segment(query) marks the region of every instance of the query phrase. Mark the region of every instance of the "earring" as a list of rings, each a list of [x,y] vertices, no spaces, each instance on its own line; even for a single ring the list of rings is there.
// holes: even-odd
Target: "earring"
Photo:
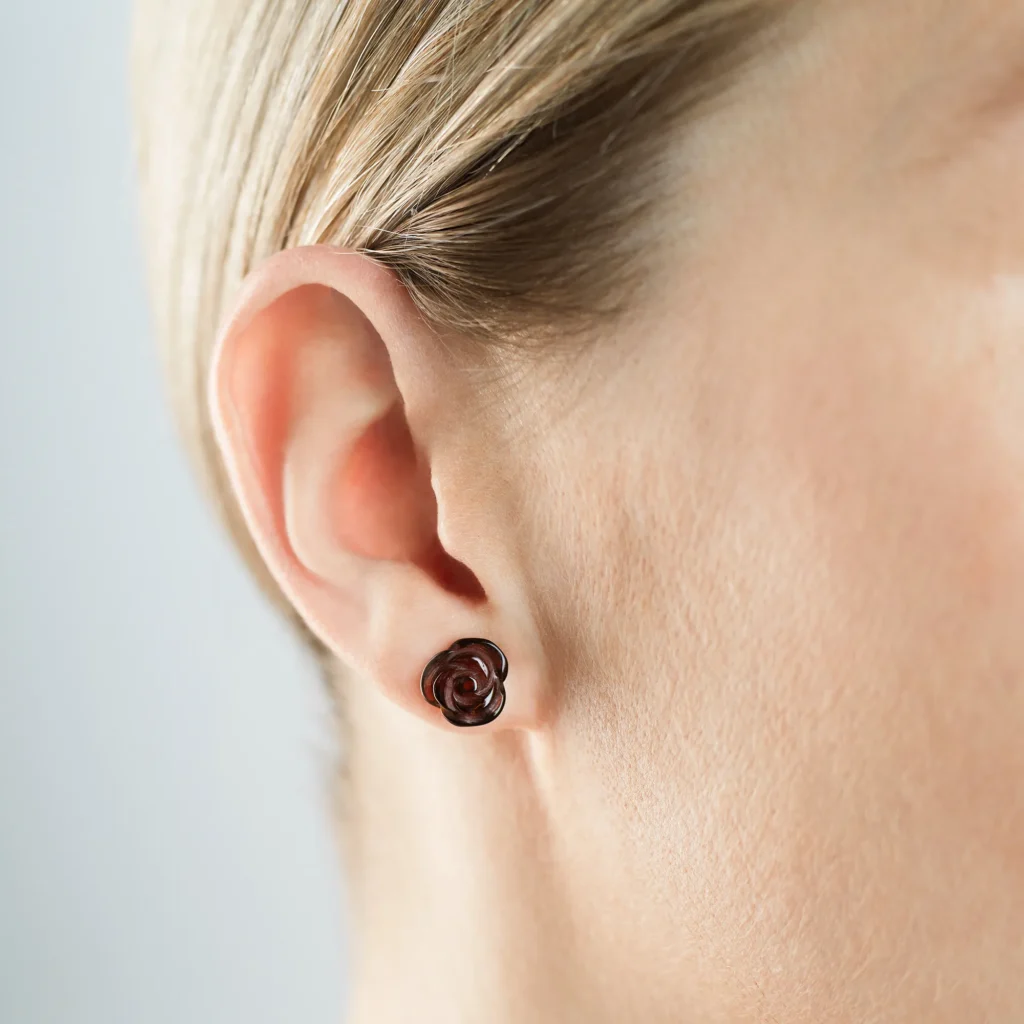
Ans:
[[[446,719],[454,725],[465,727],[489,724],[500,714],[505,702],[504,682],[507,676],[508,664],[504,653],[493,643],[485,639],[467,638],[455,641],[448,649],[437,654],[428,662],[421,676],[421,691],[426,701],[436,707],[440,707]]]

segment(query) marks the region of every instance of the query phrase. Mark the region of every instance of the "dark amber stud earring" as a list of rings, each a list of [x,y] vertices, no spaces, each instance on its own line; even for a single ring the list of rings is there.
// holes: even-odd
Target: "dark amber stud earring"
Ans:
[[[421,677],[421,692],[428,703],[441,709],[446,719],[454,725],[464,727],[484,725],[491,722],[500,714],[505,702],[504,682],[507,676],[508,664],[504,653],[493,643],[485,639],[465,638],[456,641],[446,650],[434,656],[426,666]]]

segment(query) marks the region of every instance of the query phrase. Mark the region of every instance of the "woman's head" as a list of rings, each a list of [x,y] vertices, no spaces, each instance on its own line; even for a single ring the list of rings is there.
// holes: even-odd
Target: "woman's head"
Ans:
[[[678,967],[696,1001],[729,977],[736,1004],[704,1002],[708,1021],[757,1006],[763,1020],[1014,1020],[1024,1004],[1024,198],[1024,14],[995,0],[785,3],[746,0],[263,3],[145,5],[136,45],[141,169],[158,321],[185,431],[262,581],[301,622],[329,665],[347,665],[356,804],[366,815],[393,762],[434,777],[446,766],[523,765],[561,896],[592,924],[580,947],[631,949],[652,1000]],[[507,709],[472,736],[450,728],[418,692],[421,667],[457,637],[490,637],[509,657]]]

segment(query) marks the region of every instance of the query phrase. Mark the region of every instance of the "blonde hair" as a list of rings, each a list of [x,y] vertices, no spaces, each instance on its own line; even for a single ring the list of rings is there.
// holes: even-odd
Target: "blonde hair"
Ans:
[[[244,275],[266,256],[292,246],[327,243],[361,251],[393,269],[431,322],[484,342],[519,342],[617,313],[638,281],[645,208],[656,194],[649,171],[670,124],[719,93],[773,19],[766,0],[144,0],[137,7],[132,57],[136,157],[155,322],[179,424],[203,482],[261,586],[305,636],[331,677],[331,659],[278,590],[247,532],[213,441],[205,400],[210,351],[217,327]]]

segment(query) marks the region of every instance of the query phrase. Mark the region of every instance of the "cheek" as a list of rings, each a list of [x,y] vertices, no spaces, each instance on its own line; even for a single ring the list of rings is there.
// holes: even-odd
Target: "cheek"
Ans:
[[[1020,922],[1024,917],[1024,568],[1024,369],[1017,340],[1001,329],[993,309],[960,296],[939,309],[929,302],[870,312],[835,305],[831,319],[848,327],[825,326],[753,369],[761,384],[741,403],[732,506],[733,577],[742,581],[743,599],[718,605],[737,640],[722,679],[723,702],[708,704],[708,717],[734,744],[723,758],[709,756],[709,770],[730,785],[729,805],[708,808],[729,828],[729,851],[707,864],[738,897],[729,910],[749,925],[749,957],[772,949],[763,984],[779,987],[796,961],[812,977],[859,976],[852,998],[898,984],[926,1007],[930,982],[973,972],[987,984],[1006,977],[1006,957],[1020,951]],[[967,985],[962,1011],[973,1013]]]
[[[784,346],[749,333],[749,350],[703,367],[704,395],[679,397],[694,367],[663,368],[603,406],[588,430],[570,422],[534,464],[529,493],[543,512],[523,543],[561,659],[563,748],[572,777],[570,806],[591,838],[583,862],[605,891],[665,886],[664,865],[675,865],[668,900],[696,906],[707,929],[696,937],[709,962],[732,962],[779,1006],[843,1004],[859,1019],[871,1019],[884,992],[926,1020],[936,978],[975,976],[980,989],[963,988],[962,1019],[972,1019],[974,991],[1004,984],[1024,917],[1024,503],[1024,347],[987,298],[973,308],[879,307],[877,316],[837,302]],[[625,399],[643,393],[643,410]]]
[[[791,555],[795,589],[818,606],[819,656],[843,659],[835,667],[842,676],[855,675],[873,696],[955,728],[947,740],[968,734],[971,723],[985,722],[988,759],[1023,749],[1019,744],[991,747],[1011,726],[1024,727],[1024,368],[1023,347],[994,332],[988,317],[951,309],[933,320],[871,322],[817,341],[778,372],[776,394],[761,408],[766,470],[752,485],[764,491],[756,497],[775,513],[765,526]],[[905,707],[908,694],[918,694],[920,703]]]

